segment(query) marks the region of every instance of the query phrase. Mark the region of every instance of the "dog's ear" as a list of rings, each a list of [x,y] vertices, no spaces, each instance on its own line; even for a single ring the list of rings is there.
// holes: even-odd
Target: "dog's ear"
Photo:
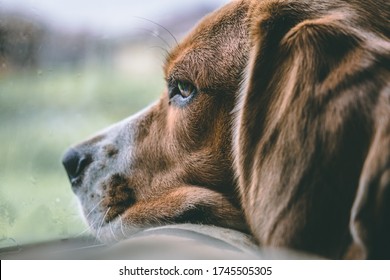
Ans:
[[[306,131],[295,131],[300,134],[304,132],[308,136],[316,131],[307,131],[309,124],[330,113],[323,110],[329,103],[348,90],[348,86],[354,83],[350,76],[357,73],[360,67],[364,67],[364,60],[359,52],[360,39],[348,27],[347,15],[342,12],[321,13],[321,9],[327,10],[327,7],[306,7],[307,4],[299,2],[286,3],[281,1],[267,1],[273,4],[262,5],[262,1],[253,6],[250,12],[252,50],[250,55],[244,84],[240,97],[237,110],[241,115],[238,119],[241,124],[239,134],[250,142],[242,141],[249,150],[254,147],[263,139],[266,127],[276,126],[278,122],[293,120],[298,126],[284,127],[290,129],[300,129],[306,123]],[[333,118],[345,118],[340,113]],[[288,119],[294,114],[294,120]],[[245,155],[254,155],[241,151]],[[313,10],[317,10],[317,14],[313,14]]]
[[[378,168],[365,167],[362,178],[373,179],[371,183],[361,183],[360,197],[356,203],[355,210],[365,208],[361,205],[378,205],[376,200],[383,200],[377,225],[389,234],[388,226],[382,216],[389,212],[389,174],[385,167],[389,165],[389,142],[384,133],[389,131],[389,125],[378,137],[378,144],[372,143],[372,137],[378,133],[375,125],[377,121],[372,113],[377,107],[379,96],[384,103],[382,119],[389,119],[389,90],[384,89],[389,81],[389,57],[388,44],[373,32],[366,32],[360,26],[369,24],[359,21],[359,17],[346,8],[337,9],[300,1],[257,1],[250,11],[252,47],[244,84],[237,107],[236,161],[243,204],[250,205],[246,212],[253,231],[260,242],[290,246],[332,257],[340,257],[346,242],[341,236],[348,238],[348,227],[350,219],[350,212],[362,169],[369,149],[369,155],[365,165],[376,163]],[[374,194],[370,201],[364,199],[364,194]],[[371,230],[371,226],[365,222],[361,227]],[[382,154],[374,153],[381,146]],[[374,235],[379,237],[379,227]],[[387,197],[377,197],[386,193]]]
[[[357,196],[352,210],[351,229],[355,240],[360,247],[364,257],[372,259],[388,259],[390,256],[390,87],[388,87],[387,92],[383,92],[378,101],[378,105],[374,113],[376,117],[375,122],[375,132],[364,166],[360,180]],[[390,82],[390,74],[386,77]]]

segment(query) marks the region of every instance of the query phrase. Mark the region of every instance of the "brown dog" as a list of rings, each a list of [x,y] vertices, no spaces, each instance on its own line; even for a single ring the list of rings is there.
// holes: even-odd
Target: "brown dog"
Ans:
[[[169,55],[164,68],[167,88],[158,102],[136,115],[119,123],[69,150],[63,160],[74,190],[79,198],[88,223],[98,238],[106,241],[122,239],[143,228],[170,223],[205,223],[251,232],[260,244],[293,248],[332,258],[345,256],[352,243],[367,258],[390,258],[390,1],[328,0],[317,1],[281,0],[241,0],[234,1],[205,18]]]

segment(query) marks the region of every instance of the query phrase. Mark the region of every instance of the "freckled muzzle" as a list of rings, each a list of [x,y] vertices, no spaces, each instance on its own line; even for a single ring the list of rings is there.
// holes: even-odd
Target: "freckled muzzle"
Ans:
[[[130,180],[134,175],[133,167],[134,163],[133,151],[135,150],[135,139],[139,132],[139,123],[143,121],[149,114],[149,108],[146,109],[99,132],[93,136],[78,144],[73,146],[66,151],[62,159],[62,163],[64,167],[71,184],[72,190],[76,195],[80,204],[82,213],[86,220],[90,228],[98,238],[103,238],[106,226],[108,227],[107,234],[110,235],[115,223],[120,219],[120,226],[116,234],[122,233],[122,219],[121,215],[134,205],[137,201],[137,194],[134,183]]]

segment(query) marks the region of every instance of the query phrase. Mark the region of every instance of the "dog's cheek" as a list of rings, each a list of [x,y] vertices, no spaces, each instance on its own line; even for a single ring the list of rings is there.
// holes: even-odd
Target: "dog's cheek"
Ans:
[[[221,97],[217,94],[210,96],[207,94],[200,94],[191,106],[180,116],[180,120],[185,120],[185,130],[183,134],[183,138],[186,137],[187,144],[191,146],[192,149],[197,149],[205,147],[211,147],[222,138],[228,138],[230,135],[230,130],[229,126],[230,122],[228,112],[232,109],[233,105],[229,107],[228,104],[229,96]]]

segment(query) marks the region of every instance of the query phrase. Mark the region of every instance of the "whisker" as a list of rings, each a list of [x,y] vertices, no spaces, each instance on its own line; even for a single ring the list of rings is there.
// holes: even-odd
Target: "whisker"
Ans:
[[[98,231],[96,235],[99,240],[101,230],[103,226],[104,221],[109,212],[111,208],[110,206],[105,213],[102,219],[101,220],[100,224],[98,228]]]
[[[167,59],[168,56],[169,58],[169,51],[172,47],[170,43],[166,40],[165,41],[164,37],[159,35],[158,30],[154,31],[150,29],[140,27],[135,29],[145,31],[150,34],[154,37],[160,39],[162,42],[164,46],[152,46],[148,48],[151,49],[159,49],[163,51],[164,58]]]
[[[81,236],[85,234],[83,233],[91,232],[89,227],[84,230],[73,236],[76,238]]]
[[[84,215],[84,219],[87,224],[87,228],[79,232],[74,234],[73,236],[75,237],[79,237],[83,235],[88,232],[89,233],[91,234],[91,227],[93,227],[97,221],[95,221],[90,224],[88,224],[88,218],[92,213],[103,201],[103,199],[101,199],[88,213],[87,215]],[[80,219],[78,215],[77,218],[75,216],[74,221],[79,221]]]
[[[113,237],[115,240],[116,241],[117,241],[118,243],[119,239],[117,239],[115,234],[112,228],[112,225],[110,220],[109,225],[109,227]]]
[[[174,40],[176,44],[177,46],[178,44],[178,42],[175,36],[165,27],[160,24],[153,21],[149,19],[137,16],[132,16],[135,18],[150,22],[151,23],[158,26],[159,27],[166,31]]]
[[[123,220],[122,216],[119,216],[121,225],[121,231],[124,237],[126,237],[126,235],[123,228]]]
[[[165,55],[165,57],[168,57],[169,55],[169,51],[168,51],[164,48],[160,46],[151,46],[150,49],[159,49],[163,51],[164,51]]]
[[[147,32],[156,38],[160,39],[168,48],[171,48],[171,46],[168,41],[163,38],[163,37],[158,34],[158,31],[151,30],[146,28],[136,28]]]
[[[89,212],[86,216],[85,214],[85,218],[88,218],[91,213],[102,203],[104,199],[101,199]]]
[[[92,234],[91,228],[93,228],[99,221],[100,220],[96,219],[94,221],[89,224],[88,224],[87,228],[76,235],[74,236],[77,237],[81,236],[85,233],[88,232]]]
[[[87,228],[78,233],[73,236],[75,237],[79,237],[83,235],[88,232],[91,233],[91,232],[90,228],[94,226],[96,224],[97,220],[96,220],[89,225],[87,225]],[[88,218],[97,207],[102,203],[104,199],[102,199],[98,202],[97,202],[95,206],[89,211],[87,215],[84,216],[84,218],[87,224],[88,224],[87,220]],[[80,219],[78,219],[74,218],[75,221]]]

